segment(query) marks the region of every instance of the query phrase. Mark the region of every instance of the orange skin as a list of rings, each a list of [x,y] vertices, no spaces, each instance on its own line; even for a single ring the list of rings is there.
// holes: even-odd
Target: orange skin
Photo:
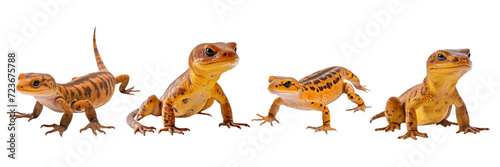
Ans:
[[[422,83],[411,88],[398,97],[392,97],[387,101],[386,110],[372,117],[371,121],[381,117],[386,117],[389,125],[385,127],[376,129],[376,131],[390,131],[394,132],[395,129],[400,129],[400,124],[405,122],[407,127],[407,133],[397,138],[402,139],[411,138],[415,140],[419,137],[428,138],[427,134],[418,132],[417,125],[427,125],[434,124],[441,125],[445,127],[453,125],[458,125],[459,129],[457,133],[462,132],[466,133],[470,132],[475,134],[483,130],[490,130],[487,128],[470,127],[469,122],[469,118],[465,103],[460,96],[455,86],[460,78],[471,69],[472,63],[470,60],[470,49],[450,49],[446,50],[440,50],[435,52],[428,58],[427,65],[427,75]],[[451,112],[451,105],[455,105],[458,124],[453,122],[449,122],[447,119]]]
[[[268,116],[263,116],[256,114],[262,119],[255,119],[252,121],[264,121],[260,124],[262,125],[268,121],[271,125],[273,121],[279,122],[275,117],[281,104],[290,107],[302,110],[317,110],[322,112],[323,125],[319,127],[315,127],[309,126],[308,129],[312,129],[316,132],[323,131],[326,133],[331,130],[337,130],[330,127],[330,112],[327,105],[339,98],[342,94],[346,94],[349,100],[358,105],[356,108],[346,110],[355,112],[359,110],[364,111],[367,107],[361,97],[354,92],[353,84],[356,89],[365,91],[369,90],[360,84],[359,78],[350,71],[342,67],[329,67],[314,73],[298,81],[295,79],[290,77],[270,76],[269,83],[268,91],[281,97],[275,99],[269,111]],[[345,82],[344,80],[350,81],[352,83]]]
[[[128,115],[127,120],[128,125],[134,129],[134,134],[138,132],[144,135],[147,132],[154,132],[155,128],[142,125],[138,121],[149,115],[162,116],[164,128],[158,132],[166,131],[172,134],[176,133],[183,134],[184,131],[190,131],[186,128],[177,128],[175,125],[175,117],[188,117],[196,114],[211,115],[200,112],[207,109],[214,103],[215,99],[221,106],[223,121],[219,126],[223,125],[229,127],[233,126],[241,129],[240,125],[250,127],[246,124],[233,122],[232,111],[228,99],[217,82],[221,74],[233,68],[237,65],[239,58],[236,52],[236,43],[230,43],[206,43],[200,44],[193,49],[189,57],[189,69],[181,75],[173,82],[169,86],[163,96],[159,99],[154,95],[150,96],[141,106],[140,108],[133,111]]]
[[[47,132],[46,135],[50,133],[57,132],[62,136],[63,132],[67,129],[72,119],[73,113],[85,112],[90,123],[85,127],[80,130],[80,132],[90,128],[96,136],[96,131],[106,134],[101,128],[115,128],[112,126],[104,126],[99,123],[96,114],[95,109],[107,103],[112,97],[116,84],[121,83],[119,91],[124,94],[128,94],[132,95],[131,92],[138,92],[132,88],[126,89],[129,79],[129,75],[121,75],[115,78],[106,68],[98,52],[95,37],[95,28],[94,30],[93,44],[95,56],[99,71],[79,77],[74,77],[70,82],[63,84],[57,84],[52,76],[48,74],[38,73],[21,73],[19,76],[19,81],[16,89],[23,94],[33,96],[37,101],[34,109],[32,113],[22,113],[16,112],[16,118],[29,118],[29,121],[38,117],[41,113],[44,106],[54,111],[64,113],[61,119],[60,124],[42,125],[42,127],[52,127],[53,129]]]

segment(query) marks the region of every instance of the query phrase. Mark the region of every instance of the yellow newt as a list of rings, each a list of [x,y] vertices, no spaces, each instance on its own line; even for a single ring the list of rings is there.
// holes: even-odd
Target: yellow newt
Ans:
[[[418,132],[417,126],[433,124],[441,125],[445,127],[453,125],[458,125],[459,129],[457,133],[462,132],[466,133],[470,132],[475,134],[483,130],[490,130],[487,128],[480,128],[469,126],[469,118],[466,106],[455,87],[459,79],[471,69],[472,65],[470,58],[470,49],[448,49],[446,50],[439,50],[431,54],[427,61],[427,75],[421,83],[409,89],[398,97],[391,97],[387,102],[385,111],[378,114],[371,118],[370,122],[381,117],[386,117],[389,125],[385,127],[376,129],[376,131],[390,131],[394,132],[395,129],[400,129],[400,123],[406,123],[407,131],[405,135],[397,137],[401,139],[411,138],[415,140],[419,137],[428,138],[427,134]],[[454,105],[458,124],[447,120],[451,112],[452,105]]]
[[[264,121],[260,124],[262,125],[268,121],[272,127],[272,121],[280,122],[275,118],[281,104],[293,108],[304,110],[317,110],[322,112],[323,125],[318,127],[309,126],[308,129],[314,129],[315,132],[322,131],[326,133],[330,130],[337,130],[330,127],[330,112],[327,105],[339,98],[342,94],[346,93],[349,100],[358,105],[356,108],[347,110],[356,112],[356,111],[360,110],[364,111],[367,107],[361,97],[354,92],[353,84],[357,90],[369,91],[364,86],[360,85],[360,79],[350,71],[342,67],[334,66],[316,72],[298,81],[292,77],[270,76],[268,89],[270,93],[278,95],[279,97],[275,99],[269,111],[268,116],[264,116],[257,114],[262,119],[255,119],[252,121]],[[352,83],[345,82],[344,80],[350,81]]]
[[[175,117],[188,117],[197,114],[211,115],[202,112],[210,107],[216,101],[220,104],[222,113],[223,121],[219,126],[223,125],[229,127],[233,126],[241,129],[240,126],[245,126],[249,127],[249,125],[242,123],[234,123],[233,120],[231,107],[228,100],[221,87],[217,82],[221,74],[233,68],[238,64],[239,58],[236,52],[236,43],[232,42],[228,43],[206,43],[200,44],[193,49],[189,57],[189,69],[182,74],[173,82],[169,86],[163,96],[159,99],[154,95],[150,96],[141,106],[140,108],[133,111],[128,115],[127,120],[128,125],[134,129],[134,134],[140,131],[144,136],[146,132],[154,132],[155,128],[142,125],[138,121],[149,115],[162,116],[164,128],[159,130],[158,134],[163,131],[168,131],[173,135],[175,133],[184,134],[183,131],[188,131],[188,128],[177,128],[175,125]]]

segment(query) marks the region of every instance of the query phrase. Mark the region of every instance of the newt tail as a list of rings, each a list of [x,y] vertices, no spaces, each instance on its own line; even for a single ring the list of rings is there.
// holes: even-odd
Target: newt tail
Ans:
[[[95,34],[96,30],[96,26],[94,29],[93,40],[93,45],[95,57],[97,65],[99,69],[99,71],[108,71],[108,70],[104,64],[102,60],[98,50],[97,47]]]

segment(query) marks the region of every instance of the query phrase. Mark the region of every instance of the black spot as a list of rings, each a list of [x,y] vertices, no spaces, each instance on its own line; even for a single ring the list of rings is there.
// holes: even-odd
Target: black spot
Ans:
[[[186,90],[183,88],[179,88],[178,91],[180,95],[184,95],[184,94]]]
[[[318,80],[314,80],[313,83],[316,85],[320,83],[322,81]]]
[[[311,102],[311,104],[314,104],[314,102]]]
[[[275,88],[279,87],[277,86],[279,85],[275,85]]]
[[[320,107],[322,107],[322,104],[320,104]]]
[[[310,88],[313,92],[316,88],[311,86]]]
[[[189,101],[188,98],[185,98],[181,101],[185,104]]]
[[[328,115],[330,113],[326,112],[325,111],[325,115]]]
[[[411,126],[413,125],[413,122],[409,122],[408,125]]]

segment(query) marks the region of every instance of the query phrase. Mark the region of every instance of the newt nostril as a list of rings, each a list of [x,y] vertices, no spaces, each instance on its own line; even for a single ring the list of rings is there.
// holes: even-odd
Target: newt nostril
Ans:
[[[459,62],[461,61],[457,58],[456,58],[451,62]]]
[[[224,53],[224,57],[225,57],[229,54],[226,53]]]

